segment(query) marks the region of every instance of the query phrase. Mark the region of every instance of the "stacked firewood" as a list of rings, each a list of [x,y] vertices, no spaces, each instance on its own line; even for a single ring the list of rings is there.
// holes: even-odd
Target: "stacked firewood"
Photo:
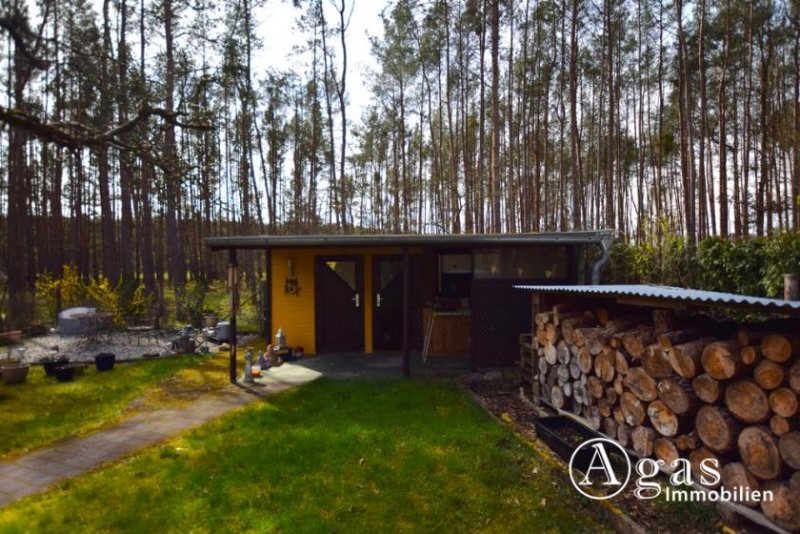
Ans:
[[[713,328],[680,323],[669,310],[653,310],[651,319],[644,325],[641,316],[623,312],[612,314],[604,308],[589,310],[564,305],[536,314],[533,341],[534,363],[541,399],[557,409],[570,411],[582,417],[588,425],[642,456],[663,460],[668,467],[678,457],[688,458],[696,470],[703,459],[716,457],[722,466],[722,484],[729,489],[736,487],[774,491],[774,501],[760,504],[766,516],[783,528],[800,531],[800,414],[797,409],[800,392],[800,335],[774,331],[757,332],[742,330],[730,339],[718,339]]]

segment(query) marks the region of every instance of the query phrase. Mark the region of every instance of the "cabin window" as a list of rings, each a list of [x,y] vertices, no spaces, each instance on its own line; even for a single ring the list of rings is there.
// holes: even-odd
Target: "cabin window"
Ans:
[[[557,246],[541,247],[482,249],[476,250],[474,254],[474,276],[478,279],[562,280],[567,278],[568,272],[568,256],[566,247]]]
[[[468,298],[471,292],[472,270],[472,255],[468,253],[447,253],[439,255],[440,288],[439,295],[443,297]]]

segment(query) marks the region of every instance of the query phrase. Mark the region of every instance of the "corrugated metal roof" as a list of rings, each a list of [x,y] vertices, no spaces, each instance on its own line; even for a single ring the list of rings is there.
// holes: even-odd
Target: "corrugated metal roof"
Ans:
[[[622,297],[652,299],[691,304],[730,306],[741,306],[759,309],[776,313],[784,313],[797,314],[800,310],[800,301],[787,301],[780,299],[758,297],[735,294],[665,286],[633,284],[635,285],[600,285],[570,286],[523,285],[515,286],[516,288],[533,292],[550,293],[561,293],[579,295],[609,297],[618,298]]]
[[[269,247],[280,248],[322,247],[407,246],[435,245],[440,246],[471,246],[478,245],[485,246],[535,244],[577,244],[600,243],[611,238],[613,234],[611,230],[592,231],[506,234],[338,234],[316,235],[264,235],[217,237],[206,238],[205,242],[213,250],[236,249],[261,249]]]

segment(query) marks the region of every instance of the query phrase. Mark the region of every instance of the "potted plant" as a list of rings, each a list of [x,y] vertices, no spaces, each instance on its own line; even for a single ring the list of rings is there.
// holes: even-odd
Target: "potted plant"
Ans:
[[[8,385],[22,383],[26,380],[30,367],[28,364],[19,363],[15,364],[3,364],[2,373],[3,382]]]
[[[97,370],[101,372],[105,371],[109,371],[113,369],[115,362],[115,354],[111,353],[100,353],[95,356],[95,361]]]
[[[58,357],[53,356],[49,356],[42,358],[42,362],[46,376],[54,376],[56,367],[64,365],[69,363],[69,358],[65,356]]]
[[[24,382],[26,380],[30,366],[22,361],[24,356],[25,350],[24,346],[16,349],[18,353],[18,357],[11,357],[11,352],[10,348],[5,358],[0,361],[0,374],[2,374],[3,380],[6,384],[15,384]]]

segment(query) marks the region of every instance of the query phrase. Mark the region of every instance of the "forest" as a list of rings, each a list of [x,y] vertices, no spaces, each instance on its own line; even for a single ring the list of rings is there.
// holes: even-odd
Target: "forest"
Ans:
[[[270,30],[258,20],[265,0],[5,0],[0,8],[0,79],[6,95],[0,101],[0,308],[22,316],[40,278],[58,278],[68,265],[85,281],[103,279],[129,293],[139,285],[147,296],[194,281],[203,285],[223,275],[225,258],[212,256],[202,242],[208,236],[267,233],[488,233],[613,228],[631,248],[614,256],[635,263],[637,255],[669,254],[671,242],[680,255],[711,249],[798,232],[800,217],[800,2],[761,0],[388,0],[370,43],[377,68],[369,74],[371,97],[359,117],[351,112],[348,38],[367,29],[350,25],[354,0],[295,0],[295,21],[306,43],[284,70],[255,68],[253,58],[270,38]],[[253,290],[263,275],[263,254],[242,257],[244,275]],[[684,273],[665,281],[703,280]]]

